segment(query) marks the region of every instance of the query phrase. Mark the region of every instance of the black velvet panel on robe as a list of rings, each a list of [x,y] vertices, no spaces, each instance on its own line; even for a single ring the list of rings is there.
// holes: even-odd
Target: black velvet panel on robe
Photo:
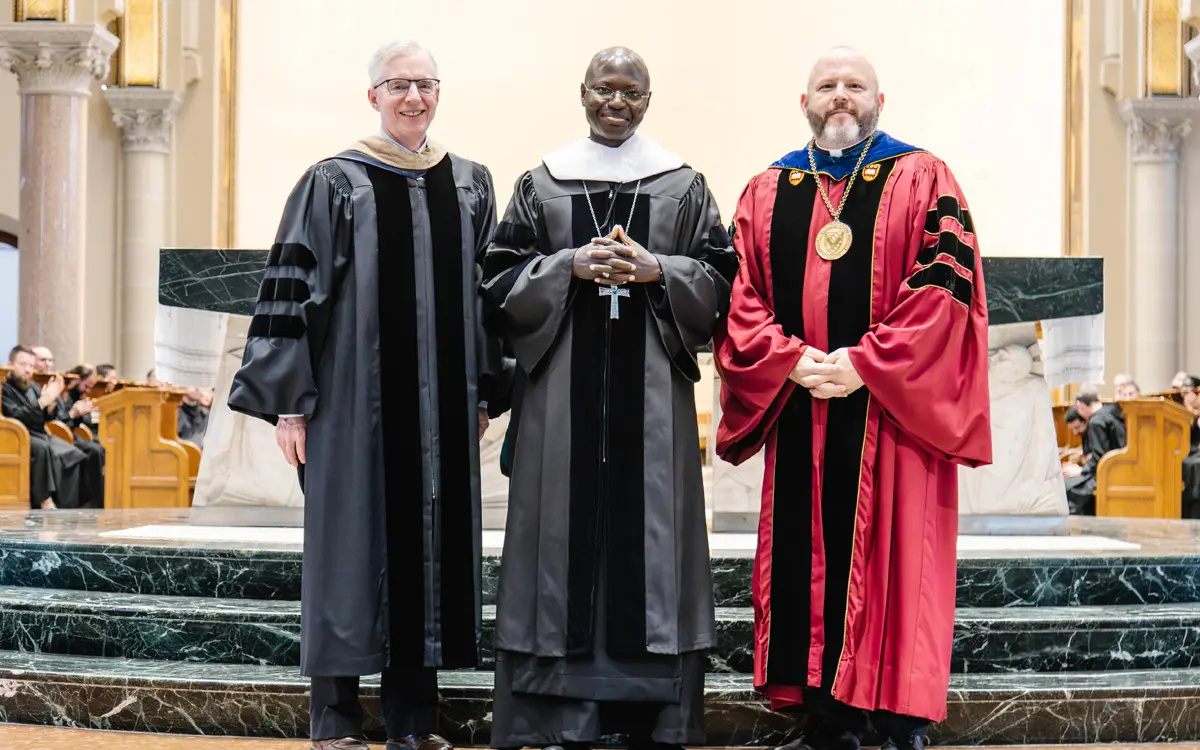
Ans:
[[[637,659],[646,657],[645,529],[642,443],[646,336],[647,292],[645,283],[623,285],[631,295],[619,298],[619,319],[610,319],[610,298],[600,296],[600,284],[576,279],[572,281],[571,422],[571,481],[568,576],[568,655],[590,654],[593,649],[596,593],[602,559],[607,567],[606,611],[609,655],[616,659]],[[577,248],[586,245],[598,234],[585,195],[572,198],[572,241]],[[633,240],[645,246],[649,236],[649,199],[640,197],[626,231]],[[611,212],[616,224],[628,219],[634,194],[619,193]],[[590,197],[598,218],[610,214],[609,192],[597,191]],[[607,234],[612,223],[601,226]]]
[[[812,398],[806,390],[797,387],[781,415],[777,437],[772,545],[771,636],[767,665],[769,682],[806,686],[811,633],[812,505]],[[822,471],[821,532],[825,554],[825,598],[821,603],[824,634],[822,646],[821,689],[831,689],[843,647],[848,590],[870,392],[862,387],[848,397],[829,399]],[[878,210],[896,160],[884,160],[874,181],[856,180],[840,219],[852,229],[853,242],[846,256],[831,262],[828,296],[830,307],[827,323],[828,351],[856,345],[871,325],[875,226]],[[807,248],[817,187],[810,174],[796,186],[790,185],[788,170],[781,170],[772,225],[770,256],[776,319],[788,334],[805,337],[802,304],[807,255],[796,248]]]
[[[425,550],[426,509],[423,502],[426,481],[421,463],[419,377],[417,297],[413,229],[408,178],[379,167],[367,168],[378,206],[389,208],[377,212],[379,259],[381,418],[383,423],[387,525],[390,665],[419,667],[424,661],[426,592],[426,559],[441,561],[432,576],[441,590],[433,595],[440,614],[443,666],[452,669],[477,665],[473,595],[470,466],[471,417],[463,396],[467,389],[464,332],[463,268],[460,213],[449,157],[427,172],[425,178],[432,244],[433,302],[436,342],[434,349],[439,401],[433,407],[439,419],[441,483],[433,499],[432,538],[436,550]]]

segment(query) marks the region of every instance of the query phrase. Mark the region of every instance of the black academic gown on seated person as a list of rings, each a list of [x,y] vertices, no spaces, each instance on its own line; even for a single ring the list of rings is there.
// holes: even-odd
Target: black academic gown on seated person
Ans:
[[[716,635],[694,391],[699,374],[696,358],[726,309],[737,261],[704,178],[686,165],[621,185],[590,182],[592,206],[605,234],[615,224],[624,224],[630,237],[658,256],[664,274],[660,284],[628,284],[614,320],[598,285],[571,277],[573,251],[598,235],[581,182],[556,179],[544,164],[521,177],[485,264],[485,296],[521,369],[510,432],[513,465],[498,598],[492,747],[595,741],[607,733],[629,733],[667,743],[702,743],[704,651],[715,645]]]
[[[82,451],[46,433],[45,423],[53,416],[39,405],[40,388],[33,383],[23,388],[11,374],[4,382],[2,388],[2,415],[20,421],[29,432],[31,456],[30,501],[32,508],[38,508],[45,499],[52,498],[58,508],[78,508],[81,501],[81,482],[86,456]]]
[[[104,476],[106,455],[104,446],[95,440],[86,440],[74,435],[73,445],[86,456],[80,479],[80,507],[91,508],[104,508]],[[82,396],[72,389],[67,389],[57,400],[55,418],[68,426],[73,432],[76,427],[85,424],[92,425],[82,417],[71,417],[70,411]]]
[[[481,622],[481,517],[476,406],[486,397],[488,345],[481,324],[477,265],[495,230],[493,181],[486,167],[450,154],[417,179],[353,150],[308,168],[290,195],[271,251],[243,357],[227,400],[231,409],[275,423],[279,414],[304,414],[308,420],[304,471],[305,519],[302,595],[301,672],[307,676],[333,677],[376,674],[386,667],[475,667]]]

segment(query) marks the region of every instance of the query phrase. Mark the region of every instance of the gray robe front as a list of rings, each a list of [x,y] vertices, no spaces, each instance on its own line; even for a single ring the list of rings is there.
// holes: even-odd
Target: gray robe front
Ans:
[[[561,182],[544,165],[521,177],[484,265],[485,297],[519,369],[510,434],[512,473],[497,608],[497,668],[493,747],[589,740],[614,728],[598,724],[597,700],[686,704],[670,719],[649,720],[659,742],[695,742],[703,675],[703,650],[715,646],[716,638],[694,387],[700,376],[695,356],[709,340],[727,304],[737,261],[704,178],[687,166],[618,186],[604,183]],[[616,320],[597,284],[572,277],[573,252],[597,236],[597,221],[605,235],[615,223],[657,257],[663,271],[661,283],[624,285],[631,296],[619,299]],[[516,693],[554,697],[550,703],[515,698]]]
[[[309,676],[351,676],[378,673],[386,666],[467,667],[476,665],[481,615],[481,519],[476,410],[488,381],[478,285],[481,259],[496,226],[492,175],[481,165],[450,155],[424,173],[404,173],[352,150],[310,167],[290,195],[271,254],[242,361],[228,397],[229,408],[274,422],[280,414],[304,414],[308,418],[305,466],[301,475],[305,499],[301,671]]]

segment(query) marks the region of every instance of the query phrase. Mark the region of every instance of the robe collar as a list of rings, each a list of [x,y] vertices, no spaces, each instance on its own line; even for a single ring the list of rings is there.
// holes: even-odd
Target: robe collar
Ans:
[[[390,139],[379,135],[372,135],[357,141],[346,152],[347,157],[352,158],[356,155],[362,155],[372,161],[377,162],[403,172],[414,172],[425,171],[439,164],[448,153],[445,148],[432,139],[427,139],[425,147],[420,153],[414,153],[401,147]]]
[[[841,157],[835,157],[818,147],[813,154],[818,173],[824,174],[835,180],[840,180],[849,176],[857,164],[860,156],[867,143],[867,138],[858,144],[843,151]],[[898,141],[882,131],[878,131],[864,162],[863,166],[923,150],[917,147]],[[803,149],[791,152],[770,166],[775,168],[792,169],[808,172],[812,171],[807,146]]]
[[[672,171],[685,165],[683,160],[658,144],[635,133],[619,147],[604,146],[588,138],[581,139],[543,157],[543,163],[554,178],[561,181],[576,180],[622,183],[634,181]]]

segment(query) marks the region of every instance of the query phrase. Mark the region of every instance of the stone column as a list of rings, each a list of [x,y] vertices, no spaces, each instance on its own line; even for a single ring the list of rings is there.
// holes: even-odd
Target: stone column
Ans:
[[[179,94],[168,90],[132,87],[107,89],[104,95],[112,109],[115,123],[122,128],[124,149],[123,212],[120,291],[121,351],[119,366],[122,371],[139,377],[155,366],[155,324],[158,306],[159,252],[166,240],[166,214],[167,172],[173,122],[180,103]]]
[[[20,254],[19,337],[24,344],[49,346],[64,365],[78,362],[82,358],[86,261],[84,246],[87,103],[94,80],[106,78],[118,39],[99,25],[46,22],[0,23],[0,66],[17,74],[22,107],[20,175]]]
[[[1190,131],[1192,114],[1200,110],[1200,101],[1176,98],[1126,100],[1121,103],[1121,113],[1128,126],[1131,146],[1132,215],[1129,252],[1132,359],[1130,367],[1144,390],[1158,391],[1167,389],[1173,376],[1181,367],[1179,281],[1181,270],[1179,243],[1179,161],[1182,141]]]

